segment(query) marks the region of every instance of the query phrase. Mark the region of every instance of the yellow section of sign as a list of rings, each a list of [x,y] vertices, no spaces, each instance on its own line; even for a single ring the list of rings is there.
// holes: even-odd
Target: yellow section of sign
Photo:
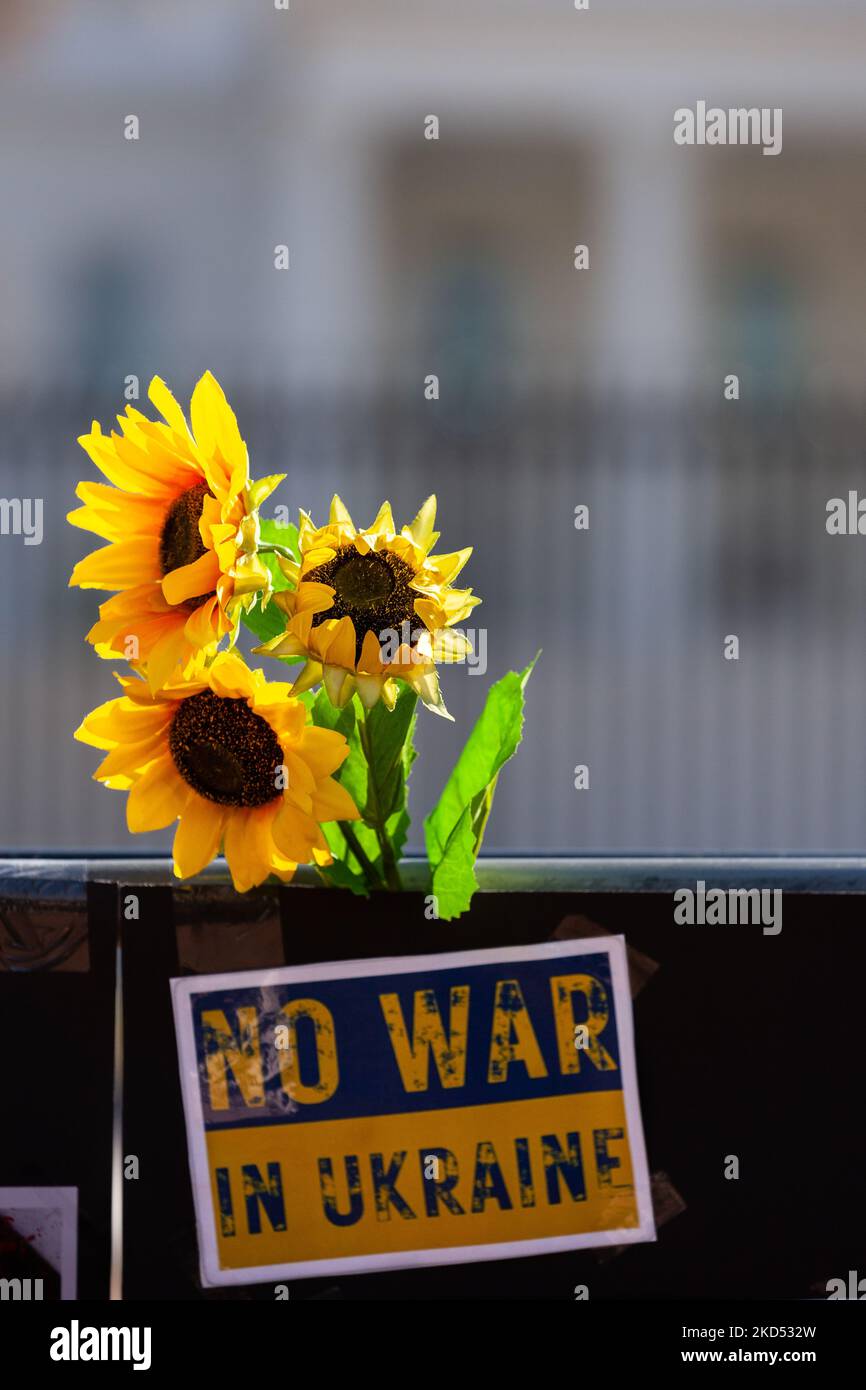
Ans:
[[[611,1091],[393,1115],[210,1131],[206,1137],[220,1266],[226,1269],[524,1240],[638,1227],[639,1221],[622,1091]]]

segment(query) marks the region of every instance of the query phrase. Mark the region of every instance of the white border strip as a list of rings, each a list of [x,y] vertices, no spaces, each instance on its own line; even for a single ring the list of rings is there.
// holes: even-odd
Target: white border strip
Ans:
[[[386,957],[171,979],[171,987],[199,1242],[201,1283],[208,1288],[302,1278],[505,1259],[593,1247],[655,1241],[656,1235],[636,1074],[633,1023],[625,939],[620,935],[598,938],[408,957]],[[335,1258],[223,1270],[219,1265],[191,1006],[192,996],[224,989],[261,988],[290,983],[412,973],[498,963],[578,956],[587,954],[607,954],[610,960],[618,1033],[621,1073],[639,1219],[638,1227],[489,1244]]]

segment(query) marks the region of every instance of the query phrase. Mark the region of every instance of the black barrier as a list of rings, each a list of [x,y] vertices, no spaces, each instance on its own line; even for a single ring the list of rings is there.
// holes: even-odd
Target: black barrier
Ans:
[[[126,1297],[251,1298],[274,1299],[274,1283],[213,1292],[200,1290],[168,980],[174,974],[522,944],[599,930],[623,934],[630,948],[640,1091],[657,1211],[659,1243],[623,1249],[295,1282],[292,1298],[574,1298],[575,1286],[586,1285],[594,1298],[807,1298],[825,1294],[827,1280],[864,1263],[866,1224],[858,1194],[866,1149],[856,1098],[863,1093],[864,1061],[860,1034],[863,897],[785,894],[783,929],[771,937],[759,926],[676,925],[670,893],[479,893],[468,917],[452,925],[426,921],[421,894],[353,901],[333,892],[287,889],[269,895],[254,927],[241,919],[229,889],[189,896],[160,889],[142,899],[141,921],[125,923],[127,1090],[125,1151],[139,1154],[143,1178],[126,1186]],[[725,1156],[740,1156],[740,1179],[723,1180]]]
[[[0,1188],[71,1187],[78,1191],[78,1296],[82,1299],[106,1299],[109,1294],[111,1158],[114,1046],[116,927],[116,891],[108,885],[85,884],[82,873],[73,878],[47,867],[19,865],[14,876],[3,875],[0,896],[0,1026],[5,1054],[0,1072]],[[19,1268],[19,1257],[7,1242],[2,1274],[14,1277]]]
[[[645,892],[610,891],[608,865],[605,891],[567,890],[554,863],[555,891],[480,892],[466,918],[450,924],[427,920],[421,893],[359,900],[323,889],[282,887],[241,898],[217,882],[191,888],[147,884],[144,871],[86,889],[90,971],[74,977],[56,972],[0,974],[0,1006],[15,1058],[3,1076],[4,1139],[0,1183],[74,1184],[81,1189],[81,1296],[107,1296],[114,942],[120,926],[123,967],[124,1078],[123,1293],[127,1301],[274,1301],[276,1281],[215,1291],[201,1288],[169,983],[176,976],[333,960],[514,945],[610,932],[624,935],[629,951],[640,1093],[658,1229],[657,1243],[475,1264],[291,1281],[290,1300],[543,1299],[564,1300],[826,1300],[830,1281],[866,1277],[862,1178],[866,1157],[862,1100],[866,1060],[862,1043],[863,893],[810,893],[787,887],[780,925],[676,923],[670,873]],[[678,877],[684,887],[713,876],[709,867],[694,864]],[[725,1179],[725,1165],[732,1154],[739,1159],[739,1177]],[[730,868],[728,879],[748,883],[749,874]]]

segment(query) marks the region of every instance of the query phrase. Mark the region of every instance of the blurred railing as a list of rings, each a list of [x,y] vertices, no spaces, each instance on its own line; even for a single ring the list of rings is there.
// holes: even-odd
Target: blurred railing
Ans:
[[[487,841],[491,850],[857,852],[866,842],[861,750],[866,746],[866,660],[861,613],[866,586],[866,537],[827,535],[827,501],[865,487],[863,404],[782,398],[750,403],[545,397],[490,385],[450,400],[320,399],[230,392],[257,475],[280,470],[289,474],[275,501],[324,517],[331,491],[339,491],[358,521],[371,519],[384,495],[407,521],[428,491],[439,494],[441,548],[476,547],[464,577],[484,599],[473,624],[486,628],[487,672],[454,667],[443,679],[456,728],[432,717],[421,719],[421,757],[412,776],[413,841],[492,679],[544,649],[530,686],[524,745],[501,779]],[[12,534],[0,537],[5,643],[0,731],[4,786],[0,820],[0,845],[13,850],[129,849],[122,798],[91,783],[95,757],[70,737],[84,712],[112,694],[111,666],[95,658],[82,640],[101,596],[66,589],[68,573],[91,539],[64,524],[77,479],[96,475],[74,440],[97,417],[108,428],[123,396],[85,389],[0,402],[0,496],[44,498],[44,539],[37,547]],[[590,508],[589,530],[575,530],[574,511],[582,503]],[[573,789],[577,764],[589,766],[589,790]],[[739,661],[723,658],[728,635],[739,637]],[[154,835],[134,847],[160,848],[167,838]]]

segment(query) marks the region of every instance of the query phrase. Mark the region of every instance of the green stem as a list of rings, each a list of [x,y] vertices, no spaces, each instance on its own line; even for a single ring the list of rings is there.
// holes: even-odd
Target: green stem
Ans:
[[[272,553],[280,556],[294,563],[297,563],[297,556],[292,553],[289,549],[276,543],[267,542],[258,544],[257,549],[258,553]]]
[[[340,827],[348,846],[357,860],[371,888],[377,888],[383,886],[381,877],[361,845],[351,822],[339,822]]]
[[[376,826],[376,832],[382,853],[386,884],[389,890],[399,892],[403,890],[403,885],[394,851],[384,826],[380,827]]]
[[[362,706],[362,713],[357,722],[360,741],[368,767],[368,813],[367,820],[375,832],[382,856],[382,865],[386,887],[391,891],[398,892],[404,890],[396,857],[385,824],[385,819],[381,811],[375,779],[370,728],[367,721],[367,710]]]

